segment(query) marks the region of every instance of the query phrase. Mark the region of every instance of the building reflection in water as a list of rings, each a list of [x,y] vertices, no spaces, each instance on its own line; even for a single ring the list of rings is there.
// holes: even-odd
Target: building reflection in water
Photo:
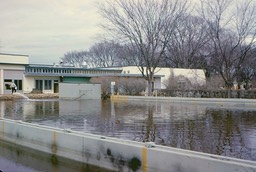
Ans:
[[[256,160],[256,109],[243,109],[235,108],[235,109],[188,103],[173,103],[154,101],[150,102],[134,101],[130,102],[91,100],[71,101],[73,100],[53,100],[51,101],[4,101],[0,102],[0,106],[1,117],[26,121],[61,128],[68,128],[73,130],[113,137],[143,142],[154,142],[157,144],[191,150],[239,158],[243,159]]]

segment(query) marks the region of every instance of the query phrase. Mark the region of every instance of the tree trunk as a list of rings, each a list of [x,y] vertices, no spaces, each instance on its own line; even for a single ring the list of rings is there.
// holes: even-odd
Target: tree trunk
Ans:
[[[228,97],[226,98],[231,98],[231,87],[229,85],[228,90],[228,96],[227,94]]]
[[[152,96],[152,82],[153,84],[152,80],[149,79],[148,82],[148,96]]]
[[[245,83],[245,90],[249,90],[249,81],[246,80]]]

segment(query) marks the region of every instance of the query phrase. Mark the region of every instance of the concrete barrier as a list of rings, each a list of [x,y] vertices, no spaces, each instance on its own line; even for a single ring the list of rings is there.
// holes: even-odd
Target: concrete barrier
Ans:
[[[99,84],[86,84],[64,83],[60,83],[59,86],[59,98],[62,99],[78,100],[89,99],[101,99],[101,85]]]
[[[1,140],[10,142],[51,154],[53,158],[57,160],[59,157],[63,157],[117,171],[131,171],[154,172],[158,171],[165,172],[206,172],[204,171],[211,172],[256,172],[256,162],[252,161],[237,159],[191,151],[168,147],[160,146],[153,143],[143,143],[118,139],[79,132],[72,131],[68,129],[66,130],[18,121],[0,118],[0,122]]]
[[[200,98],[180,97],[161,97],[155,96],[157,97],[145,96],[132,96],[116,95],[112,95],[111,98],[111,100],[116,101],[132,101],[136,100],[141,101],[157,101],[174,103],[179,102],[183,102],[192,104],[205,105],[206,105],[210,107],[220,107],[227,108],[246,109],[256,109],[256,100],[254,99],[242,99],[214,98]]]

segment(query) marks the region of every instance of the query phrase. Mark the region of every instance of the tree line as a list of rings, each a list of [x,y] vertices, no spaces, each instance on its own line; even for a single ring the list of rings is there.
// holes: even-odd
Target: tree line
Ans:
[[[233,85],[234,81],[248,83],[256,78],[256,49],[255,45],[256,31],[256,3],[252,0],[201,0],[195,4],[191,1],[187,0],[106,0],[98,6],[100,12],[104,20],[101,25],[106,32],[105,40],[95,44],[88,50],[67,52],[61,59],[64,64],[68,64],[80,67],[85,65],[88,67],[104,67],[133,65],[137,66],[148,83],[149,96],[153,80],[153,76],[157,67],[196,68],[204,69],[207,78],[217,75],[220,75],[229,91]]]

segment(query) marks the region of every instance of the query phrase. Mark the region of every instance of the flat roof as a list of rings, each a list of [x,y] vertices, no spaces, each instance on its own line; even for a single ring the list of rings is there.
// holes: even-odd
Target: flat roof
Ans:
[[[3,64],[19,65],[28,65],[29,63],[29,56],[27,55],[12,54],[0,53],[0,63]]]
[[[33,68],[48,69],[65,69],[80,70],[92,70],[107,71],[122,71],[122,68],[94,68],[78,67],[70,66],[54,65],[46,65],[34,64],[30,64],[25,67],[29,68]]]
[[[30,55],[19,54],[5,53],[0,53],[0,55],[5,55],[18,56],[27,56],[28,57]]]
[[[77,74],[71,73],[73,74],[69,73],[25,73],[26,76],[45,76],[52,77],[57,76],[62,77],[60,76],[65,77],[138,77],[142,78],[143,77],[142,74],[123,74],[119,73],[115,74],[116,73],[102,74]],[[158,78],[163,77],[166,75],[155,75],[152,77]]]

